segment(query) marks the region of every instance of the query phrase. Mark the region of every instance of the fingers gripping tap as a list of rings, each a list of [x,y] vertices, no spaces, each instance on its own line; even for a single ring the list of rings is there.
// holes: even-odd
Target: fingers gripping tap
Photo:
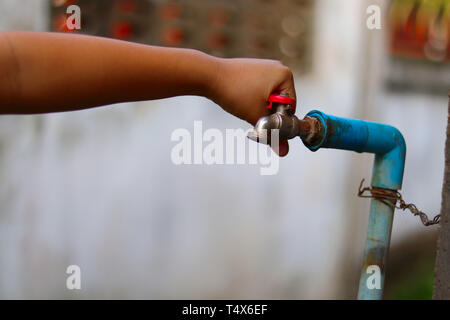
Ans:
[[[271,144],[271,136],[272,130],[278,130],[278,138],[287,140],[292,139],[298,136],[305,142],[311,142],[320,130],[320,123],[314,118],[310,117],[306,117],[302,121],[295,116],[296,100],[289,97],[287,93],[271,94],[268,100],[267,109],[270,109],[273,113],[268,116],[260,118],[252,131],[248,133],[248,138],[257,142]]]

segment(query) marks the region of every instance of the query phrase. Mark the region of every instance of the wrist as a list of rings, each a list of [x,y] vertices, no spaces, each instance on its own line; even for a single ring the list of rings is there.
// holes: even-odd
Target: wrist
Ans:
[[[221,89],[220,81],[223,76],[224,68],[224,63],[225,59],[216,57],[209,55],[205,54],[209,60],[206,69],[206,75],[204,78],[204,84],[203,89],[204,93],[203,96],[217,103],[217,98],[220,93],[220,87]]]

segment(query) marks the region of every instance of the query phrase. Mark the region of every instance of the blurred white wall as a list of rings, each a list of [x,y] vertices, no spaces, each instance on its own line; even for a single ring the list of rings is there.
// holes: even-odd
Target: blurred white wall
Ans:
[[[291,142],[291,154],[280,162],[280,172],[274,176],[260,176],[257,166],[174,166],[169,157],[175,143],[170,141],[171,132],[178,128],[192,129],[194,120],[202,119],[204,128],[248,128],[247,124],[227,114],[207,100],[195,97],[182,97],[154,102],[130,104],[71,113],[35,116],[0,116],[0,298],[336,298],[345,297],[345,269],[358,263],[361,256],[368,214],[368,201],[356,198],[356,191],[361,178],[370,179],[372,156],[333,150],[308,151],[298,139]],[[337,1],[317,1],[314,73],[295,80],[299,101],[297,115],[302,116],[308,111],[316,108],[332,114],[351,117],[363,115],[364,119],[389,123],[399,128],[407,141],[408,151],[403,192],[407,200],[413,201],[422,209],[434,213],[439,211],[447,103],[446,97],[419,95],[396,95],[382,92],[378,72],[366,73],[365,67],[379,62],[366,50],[365,3],[357,0]],[[46,0],[0,1],[0,30],[46,30]],[[404,234],[424,229],[417,218],[398,211],[394,222],[393,241],[399,241]],[[65,289],[66,267],[71,264],[80,265],[82,272],[82,290],[76,292]]]

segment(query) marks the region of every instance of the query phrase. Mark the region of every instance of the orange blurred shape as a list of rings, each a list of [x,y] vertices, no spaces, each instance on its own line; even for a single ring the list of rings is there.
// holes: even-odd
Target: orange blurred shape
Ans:
[[[54,0],[52,1],[54,6],[59,7],[64,5],[65,6],[69,6],[77,3],[79,1],[77,0]]]
[[[181,17],[181,6],[175,3],[169,3],[162,6],[161,15],[161,17],[165,20],[175,20]]]
[[[116,5],[116,7],[119,12],[126,13],[132,13],[136,11],[137,9],[137,4],[136,0],[119,0]]]
[[[215,26],[223,26],[228,24],[230,19],[230,17],[229,13],[222,9],[214,9],[210,12],[209,17],[210,23]]]
[[[416,41],[423,45],[427,40],[428,34],[428,26],[423,24],[418,24],[416,27]]]
[[[52,27],[54,31],[61,32],[77,32],[77,29],[71,30],[67,27],[67,18],[66,14],[60,14],[56,16],[55,16],[52,22]]]
[[[127,21],[121,21],[114,24],[111,31],[111,36],[117,39],[126,40],[130,39],[132,35],[132,28],[131,24]]]
[[[225,34],[221,32],[215,32],[211,34],[210,34],[208,38],[208,45],[211,49],[215,49],[215,50],[224,48],[225,47],[226,47],[229,41],[228,36]]]
[[[186,36],[185,32],[179,27],[175,26],[171,27],[169,27],[164,30],[162,34],[162,39],[164,44],[171,46],[174,46],[182,44],[185,40]]]

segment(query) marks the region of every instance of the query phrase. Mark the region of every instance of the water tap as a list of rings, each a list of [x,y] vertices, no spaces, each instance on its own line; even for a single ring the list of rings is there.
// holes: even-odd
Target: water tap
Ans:
[[[320,129],[320,123],[316,118],[306,117],[302,120],[298,119],[295,115],[296,104],[296,100],[292,98],[286,93],[282,92],[283,93],[270,95],[268,102],[267,109],[270,109],[273,113],[268,116],[260,118],[252,131],[248,133],[248,138],[257,142],[269,144],[271,143],[271,129],[278,129],[279,138],[287,140],[292,139],[298,136],[307,144],[311,144],[316,137]]]

